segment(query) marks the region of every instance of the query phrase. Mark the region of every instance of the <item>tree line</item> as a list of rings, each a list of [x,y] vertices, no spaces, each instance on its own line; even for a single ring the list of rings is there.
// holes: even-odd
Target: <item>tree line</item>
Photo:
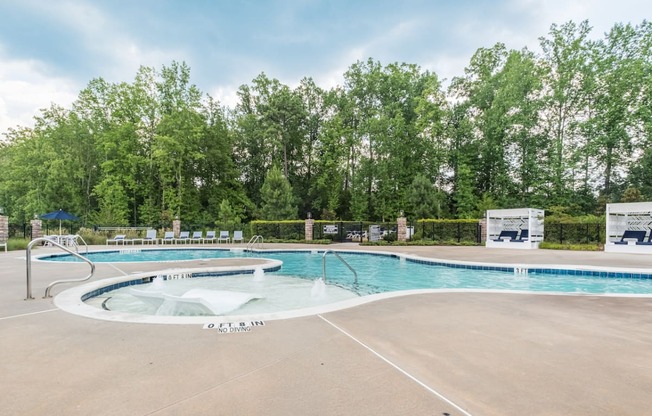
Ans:
[[[292,88],[262,73],[237,90],[238,104],[228,109],[191,83],[190,67],[177,61],[161,68],[141,67],[132,82],[109,83],[101,78],[91,80],[69,109],[53,104],[35,117],[35,126],[10,129],[0,147],[0,204],[13,221],[28,221],[34,214],[62,208],[82,216],[88,224],[113,225],[167,224],[175,217],[192,224],[261,219],[305,218],[309,211],[314,218],[381,221],[395,219],[402,211],[410,218],[479,218],[486,209],[530,206],[565,215],[601,215],[606,202],[652,200],[652,24],[616,24],[599,39],[593,39],[588,21],[551,26],[548,34],[540,38],[540,52],[507,49],[503,43],[477,50],[463,72],[445,87],[437,75],[414,64],[359,61],[349,67],[340,86],[323,90],[308,76]]]

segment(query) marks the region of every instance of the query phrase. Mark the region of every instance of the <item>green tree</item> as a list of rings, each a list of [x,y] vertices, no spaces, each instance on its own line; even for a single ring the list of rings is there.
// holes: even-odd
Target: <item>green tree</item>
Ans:
[[[408,212],[413,220],[429,218],[439,218],[441,214],[441,206],[442,202],[437,192],[428,178],[422,174],[417,174],[411,184],[408,195]]]
[[[262,201],[261,212],[261,218],[267,220],[276,220],[297,219],[297,208],[295,203],[291,185],[278,167],[273,166],[268,173],[261,189],[261,197]]]

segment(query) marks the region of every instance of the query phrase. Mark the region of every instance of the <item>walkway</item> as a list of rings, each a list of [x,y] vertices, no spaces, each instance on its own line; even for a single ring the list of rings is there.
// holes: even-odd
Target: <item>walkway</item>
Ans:
[[[71,315],[55,308],[51,300],[40,299],[48,282],[71,275],[84,276],[87,265],[33,263],[35,301],[25,301],[25,252],[0,253],[0,414],[15,415],[330,415],[598,415],[644,415],[652,406],[652,298],[466,293],[434,293],[398,297],[318,316],[268,322],[245,333],[223,334],[195,325],[147,325],[98,321]],[[652,256],[549,251],[545,250],[518,252],[477,247],[405,247],[388,249],[442,259],[528,264],[572,264],[652,270]],[[161,266],[140,264],[114,266],[99,263],[96,279],[154,269]],[[345,243],[328,248],[369,249]],[[297,245],[273,245],[289,249]],[[38,249],[37,254],[54,250]]]

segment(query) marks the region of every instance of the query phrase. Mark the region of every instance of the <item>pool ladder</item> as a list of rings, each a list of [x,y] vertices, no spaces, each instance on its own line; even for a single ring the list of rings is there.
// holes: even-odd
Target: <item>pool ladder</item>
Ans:
[[[326,281],[326,257],[329,253],[334,255],[351,271],[354,275],[354,285],[358,285],[358,278],[357,273],[348,262],[345,261],[338,253],[334,251],[329,249],[330,250],[325,250],[322,256],[322,277],[324,284]]]
[[[247,244],[247,250],[251,250],[253,248],[258,244],[258,248],[261,249],[263,248],[264,240],[262,235],[253,235]]]
[[[51,289],[56,285],[64,283],[82,282],[89,279],[93,276],[95,269],[95,264],[85,257],[73,251],[57,242],[47,238],[40,237],[31,241],[28,245],[26,251],[26,268],[27,276],[26,280],[27,286],[27,295],[26,300],[34,299],[32,295],[31,279],[32,275],[31,270],[31,249],[33,245],[39,242],[45,242],[58,247],[72,255],[84,261],[89,264],[91,271],[89,275],[82,279],[75,279],[59,280],[51,283],[46,289],[44,298],[48,298],[51,297]],[[88,251],[88,247],[86,244],[86,251]],[[77,235],[77,237],[81,237]]]

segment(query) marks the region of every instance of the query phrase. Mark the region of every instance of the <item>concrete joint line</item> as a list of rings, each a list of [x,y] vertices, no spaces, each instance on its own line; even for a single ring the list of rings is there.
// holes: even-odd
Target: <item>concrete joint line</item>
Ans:
[[[116,266],[114,264],[110,263],[106,263],[108,266],[114,269],[125,276],[129,275],[127,273]]]
[[[394,363],[367,345],[321,315],[318,315],[321,319],[348,337],[360,345],[404,375],[415,382],[440,399],[452,406],[466,416],[472,416],[471,414],[447,398],[443,395],[398,366],[398,365]]]
[[[34,312],[16,315],[9,316],[5,317],[0,317],[0,320],[4,320],[16,318],[23,317],[40,314],[49,312],[58,311],[60,310],[57,308],[53,309],[52,309]]]

